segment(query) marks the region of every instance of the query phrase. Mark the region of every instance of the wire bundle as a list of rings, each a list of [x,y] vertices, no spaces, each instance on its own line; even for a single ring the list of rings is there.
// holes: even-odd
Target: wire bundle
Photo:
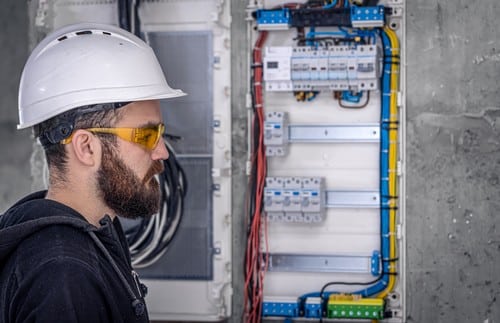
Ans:
[[[158,261],[167,250],[170,243],[174,238],[182,218],[183,212],[184,198],[186,193],[187,183],[184,171],[178,162],[171,146],[166,142],[166,146],[169,153],[169,158],[163,161],[164,165],[164,171],[159,175],[159,179],[161,194],[161,203],[159,212],[148,218],[142,218],[140,223],[126,232],[133,267],[138,268],[142,268],[147,267]]]
[[[247,323],[257,323],[261,321],[264,276],[267,269],[267,257],[261,251],[261,234],[264,233],[266,255],[267,253],[267,222],[264,216],[263,209],[263,199],[267,165],[263,133],[264,116],[263,107],[263,93],[262,84],[263,78],[262,51],[262,46],[265,41],[267,36],[267,32],[260,32],[253,51],[252,95],[254,112],[253,125],[253,131],[252,154],[251,158],[252,166],[251,175],[249,181],[249,190],[250,196],[247,200],[250,205],[247,207],[248,214],[247,242],[245,260],[245,276],[244,321]]]

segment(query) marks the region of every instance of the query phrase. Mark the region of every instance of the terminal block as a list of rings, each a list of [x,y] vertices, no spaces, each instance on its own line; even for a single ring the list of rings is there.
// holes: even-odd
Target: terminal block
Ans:
[[[330,318],[357,319],[371,319],[375,320],[382,319],[384,314],[384,300],[376,298],[363,298],[359,295],[342,295],[334,294],[329,297],[327,305],[327,316]]]
[[[384,25],[385,8],[382,6],[369,7],[365,7],[351,6],[351,21],[352,27],[356,28],[371,27],[383,27]]]
[[[308,297],[305,302],[304,309],[304,316],[308,318],[320,318],[321,316],[322,309],[321,298],[319,297]]]
[[[315,46],[281,47],[266,47],[264,61],[264,78],[266,91],[343,91],[348,90],[357,91],[379,90],[380,70],[379,66],[380,50],[376,45],[336,45],[327,47]]]
[[[265,316],[293,317],[297,317],[299,314],[299,302],[297,298],[289,297],[264,297],[262,307],[262,315]]]
[[[264,124],[264,143],[266,147],[266,156],[270,157],[273,156],[284,156],[286,152],[286,147],[288,139],[288,129],[287,114],[284,112],[270,112],[266,114]]]
[[[383,27],[385,23],[385,16],[386,10],[384,6],[365,6],[361,7],[352,5],[351,8],[332,8],[328,9],[320,8],[301,8],[291,9],[287,8],[273,9],[260,9],[255,12],[255,17],[258,30],[285,30],[291,27],[299,28],[302,27],[317,27],[321,26],[330,27],[345,27],[364,28]]]
[[[290,16],[290,10],[286,8],[281,9],[271,10],[257,10],[256,15],[257,24],[258,30],[285,30],[289,28]]]

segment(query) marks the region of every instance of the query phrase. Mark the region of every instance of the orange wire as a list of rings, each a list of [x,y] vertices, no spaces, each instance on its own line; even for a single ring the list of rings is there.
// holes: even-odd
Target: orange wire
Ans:
[[[254,77],[254,84],[253,82],[255,111],[253,122],[253,130],[257,123],[259,130],[257,141],[252,143],[252,147],[256,147],[251,156],[252,165],[255,167],[256,174],[255,183],[252,178],[249,182],[250,189],[255,184],[255,192],[254,213],[251,218],[250,228],[247,239],[247,248],[245,256],[246,261],[245,272],[245,295],[244,302],[245,314],[244,321],[248,323],[259,323],[261,320],[261,311],[263,295],[263,286],[265,270],[267,270],[267,259],[260,251],[260,234],[262,229],[262,224],[264,224],[264,230],[267,231],[266,221],[262,221],[262,207],[264,192],[266,172],[266,158],[263,134],[263,126],[264,122],[263,111],[263,91],[262,86],[263,76],[262,55],[261,48],[267,36],[267,32],[260,32],[253,51]],[[252,285],[252,291],[250,296],[246,291]],[[264,264],[263,269],[260,264]]]

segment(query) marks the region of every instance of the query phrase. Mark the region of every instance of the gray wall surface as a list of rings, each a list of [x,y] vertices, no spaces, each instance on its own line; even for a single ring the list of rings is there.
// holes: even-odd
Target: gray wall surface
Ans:
[[[467,322],[500,323],[500,307],[496,299],[500,291],[500,238],[496,225],[500,203],[500,96],[497,92],[497,80],[500,76],[500,41],[497,18],[500,13],[500,5],[496,0],[467,1],[407,0],[407,93],[407,148],[406,152],[407,206],[406,223],[407,237],[407,322],[430,323]],[[0,158],[0,212],[4,210],[15,200],[31,190],[30,161],[32,145],[29,131],[16,131],[17,117],[17,87],[22,67],[27,56],[29,39],[27,5],[24,1],[8,0],[0,12],[1,72],[0,147],[4,148]],[[246,54],[244,12],[246,1],[234,1],[232,38],[233,54],[233,164],[234,170],[233,207],[235,219],[243,217],[243,199],[245,188],[242,172],[246,155],[242,148],[246,144],[244,95]],[[242,221],[235,220],[234,279],[241,282]],[[234,289],[235,295],[234,322],[240,322],[242,285],[236,285]]]
[[[479,2],[420,0],[407,2],[407,193],[407,304],[408,322],[500,322],[500,236],[496,226],[499,218],[500,196],[500,95],[498,91],[498,80],[500,76],[500,38],[498,21],[500,2],[493,0]]]
[[[30,160],[32,149],[31,130],[16,131],[16,126],[18,122],[17,99],[18,87],[22,69],[28,56],[28,14],[26,1],[8,0],[3,2],[0,11],[0,93],[0,147],[2,152],[0,156],[0,213],[5,211],[15,201],[31,190]]]

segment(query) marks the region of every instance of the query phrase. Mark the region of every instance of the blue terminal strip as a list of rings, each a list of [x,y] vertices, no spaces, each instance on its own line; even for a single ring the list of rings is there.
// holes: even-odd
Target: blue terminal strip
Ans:
[[[363,27],[383,27],[384,25],[385,10],[384,6],[365,7],[351,6],[351,21],[352,27],[356,28]]]
[[[260,30],[273,30],[288,29],[290,20],[290,12],[288,8],[282,8],[284,9],[269,10],[261,9],[256,12],[257,25]]]
[[[383,27],[385,23],[385,7],[381,5],[365,7],[353,6],[349,8],[334,8],[321,10],[308,8],[291,9],[287,8],[275,9],[260,9],[256,11],[257,26],[259,30],[285,30],[291,27],[335,26],[340,26],[358,28],[366,28]]]
[[[317,297],[309,297],[308,299],[307,297],[304,307],[304,316],[308,318],[319,318],[321,317],[322,307],[321,302],[321,298]]]
[[[293,317],[297,317],[299,314],[299,304],[298,300],[296,301],[284,301],[280,302],[276,301],[263,301],[262,315],[265,316]]]
[[[378,276],[380,273],[380,268],[381,256],[379,251],[375,250],[376,251],[373,251],[371,258],[371,274],[374,276]]]

